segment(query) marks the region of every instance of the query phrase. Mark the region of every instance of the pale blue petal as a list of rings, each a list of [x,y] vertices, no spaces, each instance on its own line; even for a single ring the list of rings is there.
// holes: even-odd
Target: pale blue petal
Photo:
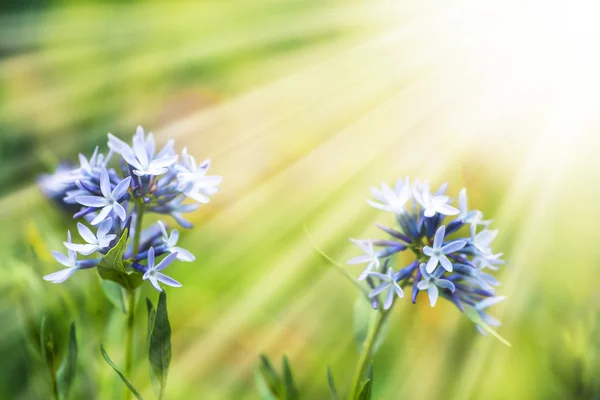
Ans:
[[[439,261],[441,265],[446,271],[451,272],[453,269],[452,263],[449,260],[445,255],[442,255],[439,257]]]
[[[142,136],[136,134],[133,138],[133,150],[135,155],[142,166],[148,166],[149,160],[146,151],[144,142]]]
[[[57,284],[65,281],[70,277],[77,271],[77,267],[70,267],[72,268],[67,268],[47,275],[43,277],[44,280]]]
[[[153,247],[150,247],[148,254],[147,261],[148,259],[148,270],[150,270],[154,268],[155,262],[155,251]],[[136,250],[138,249],[133,249]]]
[[[483,300],[478,303],[477,304],[475,308],[478,310],[482,310],[486,308],[494,305],[502,301],[507,297],[503,296],[496,296],[494,297],[489,297]]]
[[[97,237],[99,240],[104,238],[110,230],[112,227],[112,218],[106,218],[100,225],[97,232]]]
[[[426,271],[429,275],[430,274],[434,271],[438,264],[439,260],[440,259],[436,256],[432,256],[428,261],[426,267]]]
[[[117,185],[113,190],[111,194],[112,199],[116,201],[120,200],[127,192],[131,183],[131,177],[127,177],[117,184]]]
[[[173,155],[167,155],[157,159],[151,161],[149,167],[152,168],[165,168],[170,166],[176,162],[179,156],[177,154]]]
[[[433,247],[434,249],[438,249],[442,247],[444,240],[446,227],[443,225],[438,228],[438,229],[435,234]]]
[[[76,244],[65,242],[63,242],[63,243],[67,249],[74,251],[82,255],[86,256],[91,254],[98,250],[98,246],[90,244]]]
[[[57,251],[52,250],[52,253],[55,259],[61,264],[68,267],[73,267],[73,264],[71,260],[65,255]]]
[[[442,247],[442,252],[446,254],[449,254],[454,252],[460,250],[466,246],[467,242],[463,240],[457,240],[450,243],[449,243]]]
[[[180,247],[172,247],[170,251],[178,253],[177,254],[177,259],[181,261],[187,262],[191,262],[195,260],[195,256],[190,252],[187,250]]]
[[[149,276],[149,278],[148,279],[157,291],[161,292],[163,291],[159,284],[158,285],[157,279],[153,276]]]
[[[384,305],[384,309],[387,310],[392,306],[394,298],[394,291],[390,286],[390,288],[386,297],[386,299]]]
[[[433,255],[434,251],[434,249],[428,246],[425,246],[423,249],[423,253],[426,255],[431,257]]]
[[[111,188],[110,181],[108,173],[106,169],[102,169],[100,176],[100,185],[101,191],[104,197],[106,198],[110,198],[111,192]]]
[[[417,287],[420,290],[427,290],[429,286],[429,282],[425,280],[422,280],[418,282]]]
[[[375,288],[369,293],[369,298],[373,298],[380,294],[381,293],[390,286],[389,284],[385,283],[379,285]]]
[[[108,204],[108,200],[103,197],[95,196],[78,196],[74,198],[76,202],[84,206],[98,208],[106,206]]]
[[[430,302],[431,307],[434,307],[437,302],[438,297],[439,293],[437,286],[433,285],[429,285],[428,290],[428,294]]]
[[[113,207],[110,205],[106,205],[93,220],[92,219],[91,225],[96,225],[103,221],[110,213]]]
[[[445,279],[438,279],[435,284],[441,288],[442,288],[450,290],[451,292],[455,292],[456,289],[454,284],[450,281]]]
[[[176,259],[178,255],[178,253],[174,252],[165,257],[154,269],[154,270],[159,271],[164,269]]]
[[[116,201],[113,205],[113,208],[118,217],[123,221],[126,219],[126,213],[125,209],[118,203]]]
[[[161,273],[156,273],[156,279],[161,282],[172,287],[181,287],[182,285],[177,281]]]
[[[81,237],[88,243],[93,244],[97,242],[97,239],[93,232],[86,226],[81,223],[78,222],[77,225],[78,231]]]

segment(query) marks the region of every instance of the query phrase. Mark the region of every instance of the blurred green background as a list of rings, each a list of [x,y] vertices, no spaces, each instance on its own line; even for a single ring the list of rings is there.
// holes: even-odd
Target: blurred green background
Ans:
[[[382,399],[546,399],[597,398],[600,394],[600,250],[597,223],[600,217],[598,108],[600,88],[594,46],[600,35],[591,18],[595,6],[584,2],[541,2],[406,1],[242,0],[187,2],[141,2],[3,1],[0,5],[0,283],[0,399],[48,399],[50,379],[34,349],[42,316],[46,316],[53,330],[66,332],[70,321],[77,323],[80,348],[79,372],[73,398],[117,398],[123,385],[99,356],[100,342],[119,363],[124,319],[104,298],[96,274],[89,270],[58,286],[40,279],[58,267],[49,250],[60,249],[67,229],[74,230],[74,221],[43,196],[36,184],[37,176],[104,143],[107,131],[129,138],[139,123],[156,134],[159,143],[173,137],[179,150],[186,145],[198,159],[212,158],[214,173],[225,177],[221,192],[191,216],[196,228],[183,234],[182,245],[196,254],[196,263],[176,265],[170,272],[184,287],[168,291],[174,346],[167,394],[172,399],[257,399],[252,372],[261,351],[277,359],[284,353],[290,357],[304,399],[328,399],[326,365],[330,363],[339,387],[348,387],[358,355],[351,322],[356,291],[316,253],[305,235],[306,228],[327,254],[343,263],[357,252],[347,238],[379,236],[374,222],[391,223],[390,217],[366,205],[370,187],[406,175],[450,183],[452,195],[467,186],[472,207],[482,209],[500,231],[494,250],[504,252],[507,264],[498,275],[506,301],[491,312],[505,323],[498,331],[512,343],[512,348],[477,334],[472,324],[451,305],[413,305],[406,298],[395,308],[386,341],[375,357],[375,397]],[[143,348],[145,329],[139,325],[135,383],[152,399]],[[142,296],[157,297],[148,284]]]

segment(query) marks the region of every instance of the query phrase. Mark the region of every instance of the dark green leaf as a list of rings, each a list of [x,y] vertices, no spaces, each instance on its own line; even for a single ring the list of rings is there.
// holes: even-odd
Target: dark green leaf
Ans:
[[[150,299],[146,297],[147,313],[148,318],[147,339],[147,345],[149,348],[150,344],[150,339],[154,324],[156,313],[156,311]]]
[[[333,374],[329,365],[327,367],[327,373],[328,383],[330,391],[332,398],[332,400],[338,400],[339,398],[337,391],[335,387],[334,379]]]
[[[127,378],[119,371],[117,367],[110,358],[104,349],[103,345],[100,345],[100,349],[103,357],[106,362],[118,375],[124,383],[138,400],[143,400],[142,396],[139,393]]]
[[[368,378],[363,384],[363,385],[357,397],[357,400],[370,400],[372,395],[372,381]]]
[[[299,397],[298,391],[295,385],[292,372],[287,357],[284,355],[282,359],[282,366],[284,385],[284,394],[283,399],[288,400],[297,400]]]
[[[75,324],[71,322],[69,333],[69,340],[67,354],[58,371],[58,379],[60,392],[64,399],[68,398],[68,396],[76,375],[77,363],[77,355],[78,351],[77,346],[76,331]]]
[[[464,306],[464,314],[474,323],[483,329],[487,333],[492,335],[502,343],[509,347],[512,345],[505,339],[501,336],[484,321],[483,320],[475,308],[470,306]]]
[[[259,366],[255,371],[255,381],[259,394],[261,400],[277,400],[277,397],[273,393],[271,389],[267,383],[265,377]]]
[[[104,279],[100,278],[100,284],[102,289],[106,297],[110,302],[116,308],[125,314],[127,314],[126,297],[126,290],[121,285],[111,280]]]
[[[275,370],[272,366],[269,359],[265,354],[260,354],[260,360],[259,371],[272,394],[277,397],[281,396],[281,387],[282,383],[280,378]]]
[[[160,292],[158,304],[154,320],[154,323],[150,337],[149,354],[149,358],[152,370],[156,376],[160,385],[159,399],[163,399],[171,356],[171,328],[168,318],[167,305],[167,301],[165,292]]]

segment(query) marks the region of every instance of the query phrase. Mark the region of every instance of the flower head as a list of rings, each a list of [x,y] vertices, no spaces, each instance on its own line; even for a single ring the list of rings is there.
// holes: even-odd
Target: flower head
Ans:
[[[394,190],[383,183],[381,189],[371,189],[378,203],[367,201],[374,207],[395,213],[398,226],[390,228],[377,224],[380,229],[391,237],[385,239],[369,240],[350,240],[360,247],[364,254],[349,260],[348,264],[367,264],[357,280],[367,279],[371,290],[370,295],[374,309],[379,307],[378,295],[388,290],[382,309],[387,310],[393,306],[395,297],[403,297],[402,287],[412,286],[412,302],[416,303],[420,292],[426,291],[432,308],[442,298],[451,302],[463,313],[467,308],[486,307],[494,303],[497,298],[495,294],[499,281],[488,272],[496,270],[502,264],[501,253],[492,253],[492,242],[498,231],[486,229],[492,222],[483,219],[483,213],[478,210],[469,210],[466,189],[461,190],[458,197],[459,210],[451,206],[453,200],[447,195],[448,185],[443,183],[433,195],[430,191],[429,183],[416,180],[412,187],[412,195],[408,192],[409,182],[408,178],[399,181]],[[393,262],[404,263],[406,258],[397,259],[397,254],[405,251],[414,254],[414,261],[396,272],[387,266]],[[491,325],[495,321],[488,315],[481,314],[481,318]],[[386,273],[378,272],[381,263]],[[483,226],[483,230],[477,232]]]
[[[192,224],[184,218],[184,214],[197,210],[200,204],[186,201],[190,198],[202,203],[208,202],[208,196],[215,194],[222,177],[205,175],[210,166],[209,159],[198,166],[195,160],[184,148],[180,164],[176,164],[179,157],[171,139],[158,153],[152,133],[145,134],[142,128],[138,126],[131,145],[112,135],[108,135],[109,153],[105,156],[96,148],[90,158],[80,153],[78,166],[66,165],[58,169],[54,175],[45,175],[39,182],[44,192],[77,219],[83,219],[93,227],[79,221],[76,226],[84,243],[73,243],[70,234],[64,244],[67,248],[67,255],[54,251],[54,257],[67,268],[48,275],[43,278],[54,283],[64,282],[78,270],[95,267],[102,261],[102,269],[114,267],[115,272],[109,277],[102,273],[101,279],[112,279],[137,285],[135,274],[140,274],[158,290],[162,290],[158,282],[175,287],[181,284],[159,272],[175,260],[191,262],[195,260],[194,254],[178,246],[179,232],[176,228],[168,232],[165,224],[161,221],[144,229],[145,214],[152,213],[173,217],[182,227],[191,228]],[[163,260],[155,266],[155,258],[164,256]],[[117,157],[116,168],[108,164]],[[90,258],[78,260],[78,254]]]

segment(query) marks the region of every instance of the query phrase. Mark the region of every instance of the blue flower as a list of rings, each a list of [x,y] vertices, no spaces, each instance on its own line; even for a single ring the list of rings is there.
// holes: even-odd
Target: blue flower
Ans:
[[[155,155],[155,142],[152,134],[150,132],[146,138],[142,127],[138,126],[136,133],[133,138],[133,145],[131,148],[128,144],[109,133],[108,136],[109,140],[108,145],[114,152],[119,153],[128,164],[134,168],[133,173],[139,176],[154,175],[160,175],[168,172],[168,167],[174,164],[179,156],[173,153],[171,141],[159,153]]]
[[[64,245],[70,250],[76,251],[82,255],[89,255],[97,251],[100,251],[108,247],[112,241],[116,238],[116,234],[108,234],[112,227],[113,223],[112,218],[106,218],[99,226],[97,234],[95,234],[86,226],[80,223],[77,224],[78,230],[81,236],[88,244],[75,244],[68,242],[64,242]]]
[[[181,287],[182,285],[175,280],[159,272],[165,268],[177,258],[177,253],[172,253],[165,257],[159,264],[155,265],[155,252],[154,248],[150,248],[148,252],[148,257],[147,261],[148,263],[147,268],[143,276],[143,280],[149,280],[156,290],[160,292],[163,291],[157,282],[160,282],[173,287]]]
[[[452,264],[446,256],[447,255],[462,249],[467,243],[466,241],[462,240],[453,241],[445,245],[443,245],[446,227],[442,225],[436,232],[433,243],[433,247],[426,246],[422,249],[424,254],[430,257],[426,267],[427,272],[431,274],[435,269],[439,263],[446,270],[450,272],[453,270]]]
[[[404,212],[406,203],[412,198],[412,191],[408,177],[407,177],[404,183],[400,178],[396,183],[394,190],[391,189],[387,184],[383,183],[381,185],[381,190],[375,188],[371,188],[371,191],[377,202],[367,199],[367,203],[375,208],[399,214]]]
[[[493,241],[499,232],[496,230],[487,230],[487,229],[478,233],[472,237],[472,244],[484,255],[489,255],[492,253],[491,246],[492,241]]]
[[[161,214],[165,214],[169,215],[176,220],[178,224],[185,228],[192,228],[192,224],[190,222],[183,218],[183,214],[192,212],[198,209],[200,205],[198,204],[183,204],[184,197],[177,197],[169,202],[163,205],[158,206],[151,208],[151,211]]]
[[[214,194],[219,191],[217,186],[222,182],[222,177],[218,176],[205,176],[210,166],[210,160],[206,160],[197,167],[195,158],[187,153],[187,147],[182,150],[182,162],[174,168],[177,172],[178,189],[188,197],[201,203],[209,203],[209,196]]]
[[[158,221],[161,230],[162,236],[162,240],[167,252],[177,254],[177,259],[181,261],[190,262],[194,261],[195,257],[192,253],[187,250],[177,246],[179,238],[179,231],[176,229],[171,230],[170,237],[167,232],[166,228],[162,221]]]
[[[374,298],[387,289],[388,291],[384,304],[384,309],[387,310],[392,306],[395,297],[394,294],[403,299],[404,294],[402,289],[396,281],[394,272],[391,267],[387,269],[387,274],[383,274],[375,272],[369,272],[367,276],[372,276],[380,279],[381,283],[376,287],[369,293],[369,298]]]
[[[434,307],[437,301],[439,294],[439,288],[448,290],[453,293],[456,289],[454,284],[449,280],[440,278],[444,273],[442,269],[439,269],[432,274],[429,273],[424,263],[421,263],[419,267],[422,276],[422,280],[418,282],[417,287],[421,292],[427,290],[430,302],[431,307]]]
[[[91,224],[96,225],[106,219],[112,210],[121,220],[125,220],[126,216],[126,211],[119,203],[128,191],[131,181],[131,177],[127,177],[118,183],[115,188],[111,190],[109,175],[106,169],[102,169],[100,176],[100,188],[103,196],[91,196],[87,195],[83,196],[78,196],[74,199],[80,204],[89,207],[100,209],[99,214],[92,220]]]
[[[368,240],[360,240],[350,239],[353,243],[357,245],[365,254],[355,257],[351,259],[346,263],[351,264],[361,264],[366,263],[368,264],[361,274],[358,279],[363,281],[368,275],[368,274],[374,270],[378,270],[380,266],[380,262],[378,256],[375,251],[373,245],[372,241]]]

